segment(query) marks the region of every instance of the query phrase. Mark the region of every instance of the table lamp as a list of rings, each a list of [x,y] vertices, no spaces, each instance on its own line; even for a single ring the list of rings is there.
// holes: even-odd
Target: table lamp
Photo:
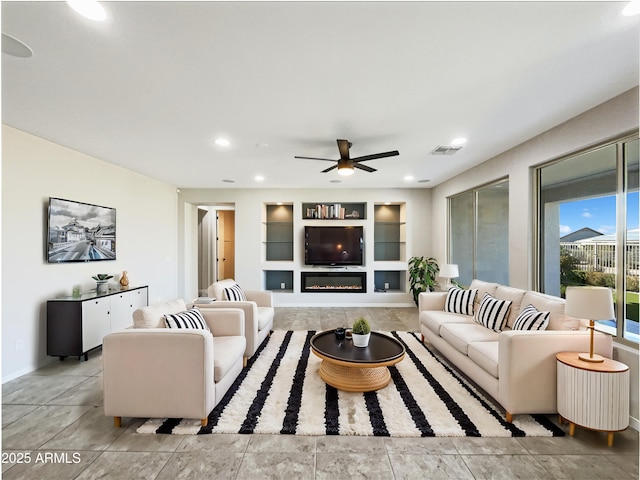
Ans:
[[[566,300],[565,313],[570,316],[585,319],[589,319],[590,339],[590,348],[589,353],[581,353],[578,355],[581,360],[589,362],[602,362],[605,358],[593,353],[594,347],[594,320],[610,320],[615,319],[611,289],[604,287],[597,287],[587,286],[585,287],[567,287],[566,292]]]
[[[439,276],[446,279],[445,289],[448,289],[452,286],[451,281],[452,278],[458,278],[459,274],[458,264],[444,264],[440,270]]]

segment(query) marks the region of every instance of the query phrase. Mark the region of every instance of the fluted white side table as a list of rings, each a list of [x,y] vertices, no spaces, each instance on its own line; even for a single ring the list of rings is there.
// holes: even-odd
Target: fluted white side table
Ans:
[[[625,430],[629,424],[629,367],[623,363],[608,359],[598,363],[586,362],[578,358],[579,352],[561,352],[556,355],[557,361],[557,405],[560,421],[565,420],[570,424],[569,435],[574,436],[576,425],[593,430],[608,432],[607,440],[609,447],[613,445],[613,432]]]

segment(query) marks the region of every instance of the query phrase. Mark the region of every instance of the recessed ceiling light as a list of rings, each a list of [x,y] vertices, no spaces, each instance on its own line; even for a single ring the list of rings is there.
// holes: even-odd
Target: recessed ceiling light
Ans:
[[[384,205],[391,205],[391,202],[384,202]]]
[[[265,149],[269,148],[269,144],[265,142],[259,142],[261,143],[257,143],[256,146],[258,148]]]
[[[22,58],[27,58],[32,56],[33,52],[30,47],[25,44],[17,39],[9,35],[2,33],[2,52],[11,56]]]
[[[235,183],[235,180],[227,179],[223,179],[222,182],[227,183]]]
[[[84,17],[96,21],[104,21],[106,18],[106,13],[104,9],[97,1],[93,0],[67,0],[67,4],[75,11]]]
[[[632,0],[627,4],[623,10],[622,14],[625,16],[632,16],[640,14],[640,0]]]
[[[463,137],[457,137],[451,141],[451,145],[454,146],[459,146],[464,145],[467,141],[467,139]]]
[[[261,175],[256,175],[254,178],[255,181],[260,182],[264,181],[264,177]]]
[[[404,178],[405,181],[410,181],[414,180],[414,177],[411,175],[406,175]]]
[[[230,145],[230,141],[228,139],[222,138],[217,138],[215,141],[216,145],[226,147]]]

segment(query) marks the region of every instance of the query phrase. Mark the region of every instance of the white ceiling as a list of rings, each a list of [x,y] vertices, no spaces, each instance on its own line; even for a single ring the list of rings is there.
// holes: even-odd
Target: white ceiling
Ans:
[[[99,23],[82,18],[62,2],[6,2],[2,2],[2,32],[25,42],[35,53],[28,59],[2,55],[2,123],[182,188],[380,188],[433,186],[639,84],[639,17],[622,17],[623,2],[103,2],[109,20]],[[366,162],[378,172],[359,171],[347,178],[320,171],[332,165],[328,162],[294,159],[294,155],[338,159],[337,138],[352,141],[351,157],[398,149],[400,156]],[[429,156],[429,152],[459,136],[468,137],[468,144],[454,156]],[[225,148],[213,144],[217,137],[227,137],[233,144]],[[265,176],[261,184],[253,180],[256,173]]]

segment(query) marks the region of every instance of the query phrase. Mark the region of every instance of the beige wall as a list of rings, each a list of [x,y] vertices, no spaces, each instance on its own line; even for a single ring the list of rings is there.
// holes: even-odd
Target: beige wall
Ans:
[[[46,300],[61,295],[70,295],[74,285],[79,284],[85,291],[96,287],[90,276],[100,273],[111,273],[118,279],[123,270],[127,270],[131,286],[148,285],[150,302],[176,297],[177,279],[177,204],[175,188],[7,126],[2,126],[2,382],[32,371],[53,359],[46,356]],[[57,197],[116,208],[117,226],[117,259],[113,261],[65,264],[48,264],[45,259],[48,197]]]

